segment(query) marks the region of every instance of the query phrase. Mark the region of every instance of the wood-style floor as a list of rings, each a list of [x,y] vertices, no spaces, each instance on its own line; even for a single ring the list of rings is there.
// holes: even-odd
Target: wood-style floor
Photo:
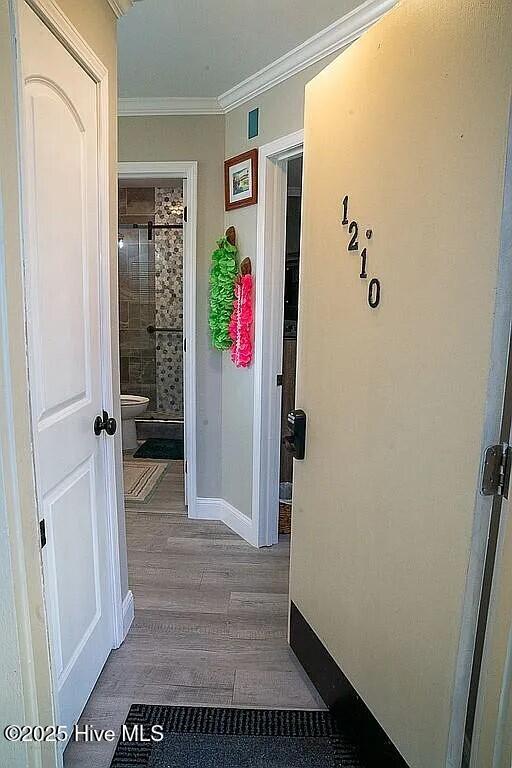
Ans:
[[[142,703],[274,708],[323,709],[324,705],[289,648],[287,640],[289,541],[285,538],[277,546],[256,550],[220,523],[207,521],[189,521],[184,508],[182,462],[169,462],[169,467],[149,502],[140,506],[128,505],[126,518],[127,526],[129,582],[135,600],[135,620],[122,647],[112,652],[84,711],[80,723],[118,732],[132,703]],[[108,768],[115,744],[70,743],[65,752],[65,768]]]

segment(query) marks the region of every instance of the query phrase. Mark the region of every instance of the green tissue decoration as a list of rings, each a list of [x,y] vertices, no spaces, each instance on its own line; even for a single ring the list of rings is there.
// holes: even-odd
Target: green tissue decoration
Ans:
[[[232,340],[229,334],[229,326],[231,315],[233,311],[234,293],[234,285],[238,270],[237,259],[238,251],[236,246],[230,244],[226,237],[222,237],[217,243],[218,247],[212,254],[212,265],[210,277],[210,304],[209,325],[211,332],[213,347],[220,350],[226,350],[232,347]]]

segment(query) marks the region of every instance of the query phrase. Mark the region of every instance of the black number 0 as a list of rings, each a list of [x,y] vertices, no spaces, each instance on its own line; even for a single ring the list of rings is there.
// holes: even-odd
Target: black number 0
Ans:
[[[358,225],[356,221],[352,221],[349,226],[348,232],[353,235],[352,236],[348,246],[348,251],[354,251],[359,249],[358,239]]]
[[[372,278],[369,284],[368,289],[368,303],[371,308],[375,308],[379,305],[380,301],[380,281],[376,278]]]

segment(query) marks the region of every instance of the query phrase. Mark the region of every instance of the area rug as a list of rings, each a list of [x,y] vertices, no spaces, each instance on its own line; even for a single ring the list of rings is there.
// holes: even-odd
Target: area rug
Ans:
[[[341,731],[332,715],[323,711],[271,710],[147,705],[137,704],[131,707],[121,733],[110,768],[364,768],[354,744]],[[137,740],[130,740],[134,733]]]
[[[184,444],[182,439],[148,438],[134,454],[134,458],[143,458],[164,459],[179,460],[184,458]]]
[[[123,462],[124,492],[125,501],[143,503],[147,501],[159,482],[168,465],[165,463],[159,462],[141,461],[132,460]]]

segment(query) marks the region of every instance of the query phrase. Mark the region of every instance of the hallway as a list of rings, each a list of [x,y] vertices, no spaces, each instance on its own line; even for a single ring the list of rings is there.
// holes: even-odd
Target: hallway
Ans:
[[[135,703],[276,708],[318,709],[324,706],[287,644],[289,539],[271,548],[256,550],[218,522],[188,520],[181,497],[182,465],[172,461],[149,502],[139,507],[127,505],[127,523],[129,582],[135,601],[135,620],[122,647],[112,652],[80,720],[80,725],[114,729],[118,733],[131,705]],[[108,768],[116,744],[104,742],[70,744],[65,754],[65,768]]]
[[[281,0],[274,2],[183,0],[7,0],[0,3],[0,570],[0,768],[356,768],[512,768],[512,0]]]

